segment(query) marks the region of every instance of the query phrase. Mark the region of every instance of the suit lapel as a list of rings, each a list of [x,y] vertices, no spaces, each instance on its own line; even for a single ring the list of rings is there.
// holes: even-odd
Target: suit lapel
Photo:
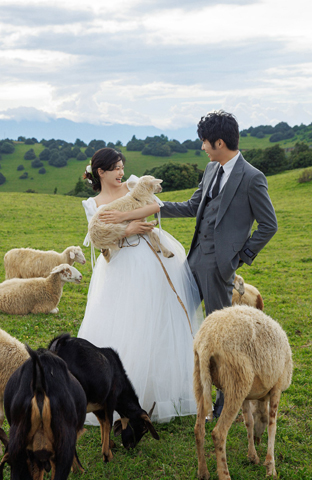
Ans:
[[[209,163],[209,167],[211,165],[211,168],[207,169],[207,179],[205,183],[207,185],[203,190],[202,198],[197,214],[197,220],[201,219],[202,215],[202,213],[206,205],[206,198],[209,192],[212,182],[214,178],[219,165],[219,163],[218,162],[214,162],[213,166],[212,164]],[[197,221],[198,226],[199,225],[200,221]]]
[[[225,185],[222,199],[220,205],[215,225],[215,227],[217,226],[226,212],[238,187],[241,182],[244,175],[244,160],[241,154],[238,158],[230,175]]]

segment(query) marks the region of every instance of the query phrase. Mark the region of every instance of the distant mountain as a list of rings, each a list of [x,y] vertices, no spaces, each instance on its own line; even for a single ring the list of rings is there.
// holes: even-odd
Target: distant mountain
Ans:
[[[189,139],[195,140],[197,137],[196,126],[174,130],[162,130],[152,126],[137,126],[117,124],[111,125],[93,125],[85,123],[78,123],[62,118],[57,119],[49,118],[43,121],[37,120],[10,120],[0,119],[0,139],[9,138],[15,140],[20,136],[28,138],[36,137],[39,141],[43,138],[48,140],[52,138],[64,140],[68,142],[74,142],[78,138],[88,143],[93,139],[99,139],[115,143],[118,139],[125,145],[134,135],[138,138],[144,138],[157,135],[164,134],[171,139],[176,139],[182,141]]]

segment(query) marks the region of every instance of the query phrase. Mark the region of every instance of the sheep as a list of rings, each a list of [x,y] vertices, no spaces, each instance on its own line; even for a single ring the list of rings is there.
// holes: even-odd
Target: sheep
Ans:
[[[232,299],[232,305],[238,304],[241,305],[248,305],[256,308],[260,310],[264,310],[264,304],[262,296],[257,288],[249,284],[245,283],[243,278],[236,274],[234,282],[234,287]]]
[[[53,339],[50,343],[48,348],[66,361],[68,368],[81,384],[87,396],[87,412],[94,412],[99,421],[101,430],[102,450],[103,459],[106,463],[112,460],[110,433],[113,420],[114,409],[123,417],[114,423],[114,432],[115,436],[121,435],[124,448],[134,448],[145,433],[150,432],[154,439],[159,440],[159,437],[150,419],[151,412],[147,412],[141,408],[136,394],[131,383],[128,378],[118,354],[112,348],[98,348],[85,339],[72,337],[68,334],[63,334]]]
[[[255,449],[253,433],[254,422],[250,402],[255,399],[263,406],[262,411],[269,409],[268,447],[265,463],[268,476],[276,476],[274,453],[277,411],[281,393],[290,386],[292,374],[292,355],[286,334],[278,323],[261,311],[249,306],[236,305],[213,312],[204,321],[194,339],[194,391],[197,404],[197,417],[194,429],[198,456],[198,475],[200,479],[205,480],[210,478],[204,455],[205,417],[212,412],[211,388],[213,384],[224,392],[224,407],[212,434],[217,461],[218,480],[230,480],[226,457],[226,440],[229,429],[243,404],[243,414],[248,433],[248,459],[254,463],[260,463]],[[263,415],[262,422],[266,425],[268,421],[268,416]],[[260,436],[264,429],[261,425],[259,430],[256,425],[256,430]],[[255,416],[257,423],[260,417]]]
[[[99,208],[90,221],[88,230],[91,241],[95,247],[101,250],[108,263],[110,259],[110,253],[109,249],[118,251],[120,242],[125,236],[125,230],[130,222],[126,221],[118,224],[113,224],[105,223],[99,219],[99,214],[111,210],[118,210],[122,212],[131,211],[145,206],[154,203],[155,199],[154,194],[162,191],[161,184],[162,180],[156,179],[152,176],[147,175],[141,177],[130,192],[127,195]],[[153,247],[157,252],[161,251],[166,258],[170,258],[175,255],[162,245],[157,234],[152,231],[147,234]],[[157,221],[154,221],[156,226]]]
[[[28,359],[29,355],[24,345],[15,338],[10,335],[6,332],[0,328],[0,431],[4,421],[4,408],[3,404],[4,392],[6,385],[12,373]],[[0,446],[0,454],[2,453],[1,444]]]
[[[11,467],[11,478],[22,480],[43,480],[44,471],[48,472],[52,470],[51,478],[55,480],[66,480],[70,472],[71,466],[83,469],[78,459],[75,446],[77,438],[82,434],[87,402],[85,394],[79,382],[68,370],[66,364],[62,359],[50,352],[43,349],[34,351],[27,347],[30,358],[12,374],[7,384],[4,395],[4,402],[6,415],[10,428],[9,442],[6,453],[1,463],[1,471],[6,461]]]
[[[61,297],[64,283],[67,282],[80,283],[82,276],[76,268],[67,264],[61,264],[53,269],[47,278],[16,279],[16,278],[4,281],[0,285],[0,311],[10,314],[17,315],[25,315],[29,313],[58,313],[58,305]]]
[[[14,278],[26,278],[47,277],[53,268],[64,263],[71,265],[73,265],[75,261],[81,264],[85,264],[86,260],[80,246],[70,246],[61,253],[56,252],[52,250],[46,251],[37,250],[29,248],[18,248],[12,249],[5,254],[4,259],[5,272],[6,274],[5,278],[6,280]]]

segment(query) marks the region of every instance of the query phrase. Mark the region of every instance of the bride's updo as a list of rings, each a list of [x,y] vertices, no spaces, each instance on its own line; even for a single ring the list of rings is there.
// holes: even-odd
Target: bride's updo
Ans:
[[[84,179],[88,179],[89,183],[91,184],[94,191],[101,191],[101,185],[100,178],[98,174],[98,168],[100,168],[104,171],[113,171],[117,163],[121,161],[125,164],[125,158],[123,154],[114,149],[105,147],[96,151],[91,160],[91,164],[86,167],[86,170],[83,176]]]

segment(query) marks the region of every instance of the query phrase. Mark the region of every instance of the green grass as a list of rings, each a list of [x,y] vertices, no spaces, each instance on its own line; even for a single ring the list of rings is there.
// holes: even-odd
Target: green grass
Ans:
[[[6,178],[6,182],[0,186],[0,192],[24,192],[30,189],[38,193],[53,194],[56,188],[58,194],[64,194],[73,189],[78,180],[84,173],[85,167],[89,160],[83,161],[78,161],[75,159],[68,160],[68,166],[61,168],[57,168],[49,165],[47,161],[43,161],[46,171],[46,175],[39,174],[38,169],[31,168],[31,161],[23,159],[25,152],[33,148],[37,156],[44,148],[42,144],[27,145],[16,141],[14,153],[9,155],[2,154],[1,167],[1,172]],[[128,152],[125,147],[120,147],[126,158],[126,171],[134,174],[140,176],[148,169],[159,166],[169,161],[180,163],[196,163],[201,170],[206,167],[208,159],[206,154],[201,150],[199,157],[194,150],[190,150],[185,154],[175,153],[170,157],[159,157],[142,155],[141,152]],[[239,146],[241,150],[248,149],[259,148],[263,149],[276,145],[269,141],[270,135],[266,135],[262,140],[249,135],[246,137],[241,137]],[[288,140],[278,143],[283,148],[291,147],[298,141],[303,141],[304,137],[296,135],[293,139]],[[25,171],[28,172],[28,179],[22,179],[19,178]],[[17,171],[17,167],[21,164],[25,166],[25,170],[21,171]],[[80,150],[84,151],[85,147]]]
[[[288,335],[293,352],[294,370],[292,386],[282,395],[279,411],[275,451],[278,478],[285,480],[312,480],[312,395],[311,378],[312,356],[312,303],[311,299],[312,253],[311,241],[312,231],[311,205],[312,191],[312,182],[304,184],[296,183],[302,170],[296,170],[268,178],[270,194],[277,213],[279,228],[278,232],[267,246],[259,255],[251,267],[244,266],[239,272],[247,282],[256,286],[264,297],[265,312],[281,323]],[[195,416],[177,418],[168,424],[156,425],[161,438],[158,443],[147,435],[133,451],[127,452],[121,445],[118,437],[113,461],[109,464],[103,464],[100,453],[100,433],[97,427],[88,427],[87,432],[78,443],[78,455],[87,472],[81,477],[86,480],[111,479],[182,479],[196,479],[197,461],[193,429],[195,422]],[[82,245],[87,226],[80,199],[58,195],[49,195],[17,193],[0,193],[1,216],[0,229],[0,258],[9,248],[30,246],[36,248],[62,250],[69,245]],[[91,274],[90,251],[83,247],[88,260],[85,266],[76,265],[84,276],[81,285],[65,284],[58,315],[43,315],[13,316],[0,313],[0,327],[32,347],[46,346],[49,340],[57,334],[67,331],[76,336],[83,317]],[[250,465],[247,460],[247,435],[240,416],[230,429],[227,444],[228,464],[232,480],[265,479],[265,467]],[[162,221],[162,226],[181,241],[185,248],[189,247],[194,229],[194,219],[168,219]],[[217,480],[215,456],[210,433],[214,425],[207,424],[205,448],[208,465],[212,480]],[[166,200],[183,200],[189,198],[193,190],[163,193],[160,198]],[[261,463],[265,460],[267,439],[266,433],[258,451]],[[4,279],[4,264],[0,261],[0,282]],[[4,479],[10,478],[7,469]]]

